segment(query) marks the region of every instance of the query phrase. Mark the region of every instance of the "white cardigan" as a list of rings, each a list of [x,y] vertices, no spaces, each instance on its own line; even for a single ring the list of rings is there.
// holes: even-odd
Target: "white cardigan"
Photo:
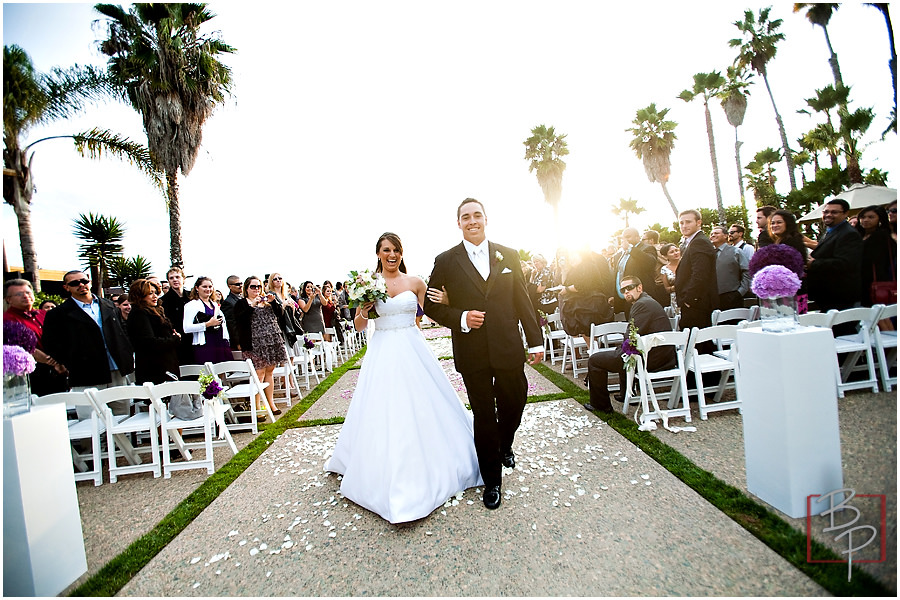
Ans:
[[[187,303],[184,308],[183,329],[184,333],[193,333],[193,345],[204,345],[206,342],[205,337],[206,323],[195,323],[194,320],[197,314],[205,311],[205,306],[201,300],[196,299]],[[229,340],[228,330],[225,324],[225,318],[220,306],[213,301],[215,308],[214,317],[220,320],[224,339]]]

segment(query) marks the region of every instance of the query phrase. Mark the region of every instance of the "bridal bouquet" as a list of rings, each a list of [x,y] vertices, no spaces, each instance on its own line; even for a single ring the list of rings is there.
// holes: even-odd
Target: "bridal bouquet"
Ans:
[[[351,271],[348,277],[349,279],[346,285],[350,308],[354,308],[363,304],[379,300],[385,300],[388,298],[385,281],[380,273],[364,270],[360,272]],[[377,318],[378,314],[373,307],[368,314],[368,318]]]

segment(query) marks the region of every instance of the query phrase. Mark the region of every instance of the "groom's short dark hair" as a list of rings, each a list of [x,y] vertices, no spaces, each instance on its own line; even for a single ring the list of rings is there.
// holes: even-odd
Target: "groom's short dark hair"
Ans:
[[[486,211],[482,202],[473,198],[467,198],[461,202],[457,209],[457,218],[460,219],[461,209],[465,204],[472,203],[476,203],[480,205],[482,210],[482,213],[486,215]]]

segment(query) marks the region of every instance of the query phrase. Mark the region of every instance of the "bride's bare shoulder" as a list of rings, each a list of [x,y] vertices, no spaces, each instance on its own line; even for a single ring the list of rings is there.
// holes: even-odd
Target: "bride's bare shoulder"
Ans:
[[[425,282],[421,277],[413,275],[406,275],[406,282],[410,289],[417,294],[421,292],[424,293],[426,286]]]

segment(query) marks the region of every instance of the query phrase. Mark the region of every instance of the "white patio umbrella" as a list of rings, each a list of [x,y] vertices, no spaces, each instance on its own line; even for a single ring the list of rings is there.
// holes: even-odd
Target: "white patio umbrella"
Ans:
[[[852,214],[861,209],[871,205],[884,205],[897,200],[897,189],[867,184],[854,184],[846,190],[830,198],[826,198],[826,202],[833,198],[843,199],[849,203]],[[821,220],[823,204],[799,219],[798,222],[802,223]]]

